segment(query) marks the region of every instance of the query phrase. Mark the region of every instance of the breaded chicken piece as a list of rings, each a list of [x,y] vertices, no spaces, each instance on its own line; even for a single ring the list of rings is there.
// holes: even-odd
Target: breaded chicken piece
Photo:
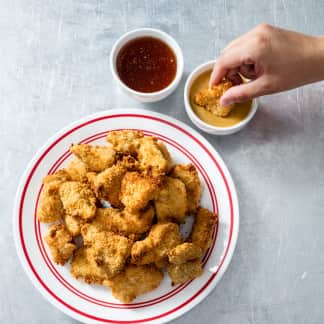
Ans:
[[[174,221],[178,223],[183,223],[185,218],[187,207],[187,198],[186,189],[184,184],[181,180],[165,176],[161,185],[161,187],[158,191],[154,200],[157,218],[159,222],[168,221]]]
[[[215,85],[211,88],[205,89],[197,93],[194,98],[194,102],[198,105],[203,107],[210,112],[215,115],[219,117],[224,117],[228,116],[233,109],[234,105],[225,106],[221,106],[220,101],[221,96],[230,88],[233,86],[232,82],[224,79],[217,85]]]
[[[132,238],[136,237],[143,233],[147,232],[150,228],[154,215],[154,208],[150,206],[141,212],[131,213],[126,210],[121,210],[113,208],[98,208],[95,217],[90,224],[95,227],[98,231],[103,230],[110,231]]]
[[[91,284],[100,284],[106,279],[108,279],[108,276],[104,268],[100,267],[92,256],[91,248],[83,246],[76,251],[71,262],[70,273],[77,279],[82,278],[86,283]]]
[[[119,197],[121,201],[125,206],[127,210],[131,212],[135,212],[146,207],[150,200],[154,199],[159,183],[159,179],[152,176],[144,175],[137,172],[127,172],[123,178],[121,183],[121,187]]]
[[[171,169],[173,161],[172,162],[172,158],[165,144],[161,141],[157,141],[158,146],[164,157],[167,162],[167,172]]]
[[[167,267],[167,271],[172,281],[172,285],[182,284],[183,283],[189,280],[191,280],[200,276],[203,272],[201,261],[198,259],[191,261],[187,261],[186,263],[178,264],[169,264]]]
[[[117,152],[124,154],[137,155],[137,151],[139,146],[139,139],[141,139],[144,135],[141,131],[129,130],[116,130],[118,131],[113,131],[109,132],[106,138],[107,142],[109,142]]]
[[[140,141],[140,145],[137,151],[137,157],[139,161],[141,170],[150,172],[153,174],[163,174],[167,172],[169,168],[171,163],[169,154],[166,153],[167,151],[166,147],[154,137],[150,136],[144,136]]]
[[[159,224],[153,225],[148,235],[144,240],[135,242],[132,248],[131,255],[131,263],[139,265],[147,264],[156,262],[161,260],[167,257],[168,252],[174,247],[181,243],[182,243],[182,237],[178,225],[174,223],[157,223]]]
[[[84,219],[90,219],[95,216],[96,208],[96,199],[94,194],[87,184],[82,183],[73,181],[69,181],[62,184],[59,189],[59,194],[65,210],[68,215],[74,216],[78,216]]]
[[[112,147],[106,146],[94,146],[87,144],[78,144],[74,145],[71,145],[70,150],[75,155],[82,161],[86,164],[90,171],[96,172],[100,172],[107,168],[112,166],[115,161],[115,156],[116,152]]]
[[[104,281],[104,285],[111,288],[113,296],[117,299],[124,303],[130,303],[138,296],[142,294],[146,293],[155,289],[159,286],[163,278],[163,273],[153,265],[135,266],[137,265],[127,265],[124,271],[112,278]]]
[[[71,178],[71,180],[81,182],[86,182],[87,180],[87,174],[89,171],[89,169],[85,163],[78,158],[74,158],[68,165],[66,169]]]
[[[205,208],[199,207],[196,215],[191,234],[189,240],[197,246],[201,248],[202,252],[204,252],[211,246],[213,233],[215,228],[215,226],[218,222],[218,216],[214,213]]]
[[[93,258],[95,262],[98,266],[104,270],[108,278],[117,274],[122,270],[125,264],[126,260],[130,255],[133,242],[127,238],[108,231],[99,231],[94,230],[94,227],[89,224],[85,224],[82,228],[82,234],[86,245],[89,246],[89,257]]]
[[[49,247],[54,262],[60,265],[64,265],[70,258],[77,246],[72,242],[72,236],[63,224],[57,224],[49,227],[48,231],[44,238]]]
[[[119,165],[114,165],[99,173],[93,177],[90,181],[92,187],[98,199],[106,200],[114,207],[120,208],[124,205],[120,202],[119,196],[121,184],[122,179],[127,171],[126,168]]]
[[[199,205],[200,200],[202,192],[202,188],[197,171],[193,164],[179,164],[174,166],[170,174],[171,177],[179,179],[185,184],[187,196],[187,212],[192,213],[196,211]]]
[[[135,170],[137,166],[138,162],[134,158],[130,156],[123,156],[116,164],[109,168],[97,174],[92,172],[87,174],[88,180],[98,199],[106,200],[114,207],[119,208],[124,207],[119,198],[119,195],[121,184],[122,179],[127,171],[128,170]]]
[[[168,258],[166,257],[164,258],[154,262],[155,266],[159,269],[163,269],[167,267],[169,263]]]
[[[181,264],[186,262],[192,260],[199,258],[202,256],[202,249],[194,244],[186,242],[181,244],[176,246],[176,247],[169,251],[168,256],[169,262],[173,264]]]
[[[64,219],[66,227],[73,237],[80,235],[82,225],[85,224],[86,220],[83,219],[78,216],[73,216],[68,214],[64,214]]]
[[[53,174],[47,175],[48,176],[44,177],[43,182],[45,184],[51,184],[54,186],[59,187],[61,183],[71,180],[71,178],[67,171],[64,169],[62,169],[57,171]]]
[[[38,220],[45,223],[49,223],[57,221],[62,219],[65,213],[58,191],[61,184],[65,181],[70,180],[69,176],[65,170],[59,170],[54,174],[46,176],[43,180],[44,185],[41,193],[40,198],[39,204],[37,210],[37,216]]]

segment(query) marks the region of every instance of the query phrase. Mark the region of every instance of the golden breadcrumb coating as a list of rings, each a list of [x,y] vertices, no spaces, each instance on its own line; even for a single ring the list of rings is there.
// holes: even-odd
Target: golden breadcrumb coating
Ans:
[[[173,163],[172,158],[166,146],[162,141],[158,140],[157,143],[158,146],[164,157],[167,162],[167,168],[166,172],[168,172],[171,168]]]
[[[108,278],[117,274],[122,270],[125,264],[126,260],[130,255],[131,249],[133,242],[124,236],[118,235],[112,232],[106,231],[98,231],[94,230],[94,227],[89,224],[82,225],[82,233],[84,240],[85,244],[90,247],[89,250],[89,257],[92,257],[97,265],[104,270]]]
[[[213,233],[216,225],[218,222],[218,216],[214,213],[205,208],[199,207],[197,212],[190,237],[190,241],[196,245],[201,248],[202,252],[204,252],[211,246]]]
[[[187,198],[186,189],[184,184],[181,180],[165,176],[162,183],[160,188],[158,191],[154,200],[155,207],[158,221],[160,222],[167,221],[174,221],[178,223],[183,223],[185,219],[187,207]]]
[[[131,255],[131,262],[134,264],[142,265],[156,262],[162,259],[167,257],[168,252],[174,247],[182,242],[182,237],[178,225],[174,223],[157,223],[159,224],[153,225],[148,235],[144,240],[135,242],[132,248]]]
[[[215,85],[211,88],[205,89],[201,91],[196,94],[194,99],[196,104],[203,107],[213,114],[220,117],[224,117],[228,116],[233,109],[234,105],[225,106],[221,106],[220,101],[221,96],[230,88],[233,86],[232,82],[224,79],[217,85]]]
[[[71,178],[71,180],[81,182],[86,182],[87,180],[87,174],[89,171],[89,169],[85,163],[83,162],[78,158],[74,158],[68,165],[66,169]]]
[[[156,174],[163,174],[167,172],[169,168],[171,163],[169,154],[166,153],[167,151],[166,147],[154,137],[148,136],[144,136],[140,141],[140,145],[137,151],[137,157],[140,163],[140,167],[143,171],[147,171]]]
[[[109,167],[113,165],[115,161],[115,153],[116,153],[114,149],[108,146],[94,146],[87,144],[77,144],[75,145],[71,145],[70,150],[75,155],[86,164],[90,171],[96,172],[100,172]]]
[[[109,142],[117,152],[124,154],[137,155],[137,151],[139,146],[139,139],[141,139],[144,135],[141,131],[127,130],[116,130],[118,131],[113,131],[109,132],[106,138],[107,142]]]
[[[65,181],[70,180],[69,176],[65,170],[59,170],[54,174],[46,176],[43,180],[44,185],[40,197],[39,204],[37,210],[37,216],[38,220],[45,223],[49,223],[57,221],[62,219],[65,213],[58,191],[61,184]]]
[[[47,175],[48,176],[44,177],[43,182],[45,184],[50,184],[58,186],[63,182],[71,180],[71,178],[70,176],[65,169],[62,169],[57,171],[53,174]]]
[[[166,268],[169,263],[168,258],[166,257],[164,258],[154,262],[155,266],[159,269],[163,269]]]
[[[129,237],[133,237],[146,232],[150,229],[154,215],[154,211],[153,207],[149,206],[148,208],[142,211],[131,213],[126,210],[121,210],[113,208],[98,208],[95,217],[90,224],[95,227],[98,231],[102,230],[111,231],[115,233]]]
[[[104,280],[108,278],[107,274],[104,268],[101,267],[96,263],[94,258],[92,257],[91,248],[83,246],[76,251],[71,262],[70,273],[77,279],[83,279],[86,283],[91,284],[101,284]]]
[[[104,285],[111,288],[113,296],[117,299],[124,303],[129,303],[133,301],[138,295],[146,293],[155,289],[159,286],[163,278],[163,273],[153,265],[135,266],[137,265],[127,265],[124,271],[112,278],[104,281]]]
[[[199,258],[202,256],[202,249],[198,246],[192,243],[191,243],[186,242],[181,244],[176,246],[176,247],[169,251],[168,256],[169,262],[175,264],[181,264],[186,262],[192,260]]]
[[[45,240],[48,245],[52,255],[54,262],[60,265],[64,265],[70,258],[77,246],[72,242],[72,236],[63,224],[57,224],[55,225],[51,225],[48,230],[47,234],[45,236]]]
[[[182,284],[183,283],[189,280],[191,280],[200,276],[203,272],[201,261],[198,259],[190,261],[180,264],[169,264],[167,267],[167,271],[172,281],[172,285]]]
[[[73,237],[80,235],[82,225],[85,224],[86,220],[83,219],[78,216],[73,216],[68,214],[64,214],[64,219],[66,227]]]
[[[180,179],[184,183],[186,188],[187,198],[187,212],[192,213],[196,211],[199,205],[200,200],[202,192],[202,188],[197,171],[193,164],[179,164],[174,166],[170,174],[171,177]]]
[[[119,197],[122,179],[124,176],[127,170],[123,167],[119,165],[115,165],[97,174],[94,178],[91,183],[92,187],[94,190],[98,199],[106,200],[114,207],[122,207],[123,205],[120,200]]]
[[[123,178],[121,183],[121,187],[119,197],[121,201],[130,212],[135,212],[141,209],[146,207],[149,201],[153,199],[156,193],[159,183],[159,179],[152,176],[144,175],[137,172],[127,172]]]
[[[136,170],[138,162],[136,161],[134,157],[127,155],[129,156],[123,156],[121,160],[117,161],[117,163],[111,167],[97,174],[93,172],[89,172],[87,175],[89,182],[98,199],[107,201],[114,207],[119,208],[124,207],[120,200],[119,196],[121,184],[122,179],[128,170]]]
[[[62,184],[59,189],[59,194],[65,210],[68,215],[74,216],[78,216],[84,219],[90,219],[94,217],[96,210],[96,199],[94,194],[88,185],[83,183],[72,181],[67,181]]]

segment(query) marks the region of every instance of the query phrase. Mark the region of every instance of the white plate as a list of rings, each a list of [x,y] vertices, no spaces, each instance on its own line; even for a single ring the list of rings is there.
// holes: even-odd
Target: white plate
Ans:
[[[122,110],[111,110],[86,117],[66,127],[53,136],[37,153],[27,168],[21,180],[17,193],[14,214],[14,233],[18,254],[24,269],[35,286],[45,298],[62,311],[80,321],[90,323],[165,323],[185,313],[205,298],[217,284],[228,266],[233,254],[238,236],[239,222],[239,214],[237,197],[234,185],[229,172],[220,156],[204,138],[191,128],[179,121],[161,114],[135,109],[124,109]],[[79,142],[97,144],[104,144],[107,131],[124,128],[142,130],[147,134],[152,134],[164,141],[176,163],[193,163],[198,170],[204,188],[201,205],[219,213],[219,227],[215,229],[213,245],[204,257],[204,272],[202,276],[185,284],[172,287],[169,278],[165,276],[159,288],[138,298],[131,304],[123,304],[114,299],[108,289],[102,286],[88,285],[72,277],[69,273],[69,264],[63,267],[54,265],[51,260],[48,249],[42,238],[49,225],[39,223],[35,217],[42,179],[45,175],[65,166],[71,158],[68,148],[73,143]]]

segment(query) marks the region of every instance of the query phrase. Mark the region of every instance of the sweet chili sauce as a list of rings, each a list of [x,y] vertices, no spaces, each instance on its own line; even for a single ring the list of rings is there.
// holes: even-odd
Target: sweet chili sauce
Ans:
[[[172,49],[165,43],[157,38],[149,37],[140,37],[126,43],[119,52],[117,56],[117,71],[120,78],[127,86],[134,90],[147,93],[161,90],[169,85],[175,77],[177,68],[177,64],[176,57]]]

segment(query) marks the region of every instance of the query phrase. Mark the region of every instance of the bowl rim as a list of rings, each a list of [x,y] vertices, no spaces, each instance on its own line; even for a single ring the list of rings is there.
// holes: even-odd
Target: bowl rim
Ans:
[[[190,89],[194,81],[203,73],[209,70],[215,64],[216,60],[210,60],[206,62],[199,65],[191,72],[187,78],[184,89],[184,99],[185,107],[190,119],[194,119],[196,126],[197,126],[205,131],[206,128],[210,130],[216,131],[225,134],[229,134],[237,130],[239,130],[247,124],[248,124],[255,114],[258,108],[257,100],[256,98],[252,99],[252,103],[251,108],[249,112],[245,118],[239,122],[231,126],[221,127],[212,125],[205,122],[197,116],[193,109],[189,99]]]
[[[184,63],[183,54],[181,48],[176,40],[172,36],[165,32],[159,29],[145,27],[141,28],[134,29],[125,33],[118,38],[114,44],[111,50],[110,55],[110,68],[112,72],[114,78],[119,84],[123,89],[129,92],[134,95],[148,98],[154,96],[159,96],[163,95],[169,91],[174,90],[180,81],[182,77],[184,68]],[[170,84],[166,87],[158,91],[150,92],[143,92],[137,91],[131,88],[124,83],[120,78],[117,71],[116,66],[115,60],[121,48],[130,41],[137,38],[146,36],[156,38],[157,38],[164,42],[171,48],[175,55],[177,60],[177,65],[176,74],[174,78]],[[130,36],[134,36],[129,39],[125,41]]]

